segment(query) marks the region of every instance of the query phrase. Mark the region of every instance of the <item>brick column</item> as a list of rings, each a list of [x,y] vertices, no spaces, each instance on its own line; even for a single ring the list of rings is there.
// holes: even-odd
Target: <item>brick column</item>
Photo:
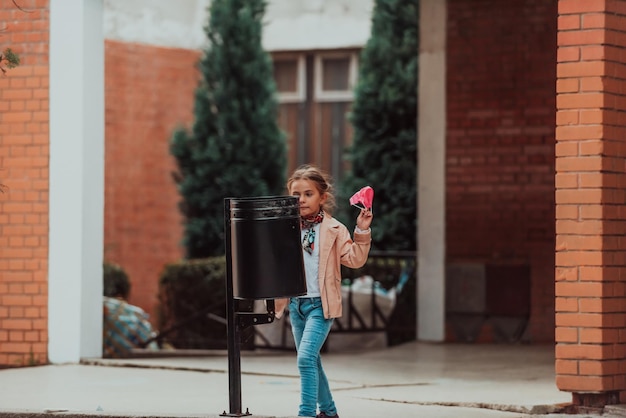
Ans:
[[[49,126],[48,101],[48,33],[49,21],[47,0],[38,0],[25,3],[19,2],[28,12],[18,9],[11,0],[0,0],[0,50],[9,47],[20,56],[21,64],[5,74],[0,73],[0,182],[8,187],[0,196],[0,366],[21,366],[47,363],[48,332],[47,323],[48,215],[48,162],[49,158],[48,141]]]
[[[588,0],[559,0],[557,72],[556,191],[556,383],[560,390],[572,392],[574,403],[585,407],[597,407],[626,401],[626,208],[625,204],[626,192],[626,97],[626,36],[622,30],[626,25],[626,1]]]

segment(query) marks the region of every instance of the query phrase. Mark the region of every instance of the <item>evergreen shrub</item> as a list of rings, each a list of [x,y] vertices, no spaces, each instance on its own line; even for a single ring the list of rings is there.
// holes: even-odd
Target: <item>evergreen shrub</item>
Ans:
[[[352,169],[340,188],[344,200],[361,187],[369,184],[375,191],[373,212],[375,217],[372,230],[373,248],[379,250],[402,250],[415,251],[417,230],[417,84],[419,37],[419,0],[376,0],[373,11],[371,35],[360,55],[359,76],[355,90],[355,98],[350,119],[354,128],[353,144],[348,154]],[[350,219],[352,215],[341,214],[343,218]]]
[[[354,130],[353,144],[348,151],[347,157],[351,163],[351,170],[340,185],[340,201],[345,201],[361,187],[369,185],[375,190],[372,231],[372,249],[389,255],[371,256],[365,269],[386,288],[397,283],[399,272],[391,267],[388,261],[395,258],[388,252],[399,251],[416,252],[417,222],[417,129],[419,22],[419,0],[375,0],[370,38],[361,53],[359,67],[359,76],[355,90],[355,99],[350,117]],[[393,345],[416,339],[416,277],[415,256],[413,256],[413,270],[408,282],[396,300],[396,306],[391,316],[388,331],[388,344]],[[347,225],[352,222],[357,213],[356,209],[348,208],[337,214]],[[380,262],[384,268],[376,267]]]
[[[226,326],[215,321],[208,320],[208,314],[213,314],[225,318],[225,305],[226,297],[224,280],[226,269],[224,256],[211,258],[183,261],[166,265],[159,279],[159,323],[158,327],[167,343],[177,348],[222,348],[225,341]]]
[[[262,49],[263,18],[266,2],[262,0],[213,0],[210,7],[210,18],[205,30],[209,42],[199,63],[201,78],[195,93],[194,122],[191,129],[180,128],[172,135],[169,152],[176,158],[178,169],[174,176],[182,199],[179,206],[184,218],[184,244],[187,258],[192,259],[224,255],[224,199],[228,197],[240,198],[283,194],[286,172],[286,140],[277,123],[278,105],[270,55]]]

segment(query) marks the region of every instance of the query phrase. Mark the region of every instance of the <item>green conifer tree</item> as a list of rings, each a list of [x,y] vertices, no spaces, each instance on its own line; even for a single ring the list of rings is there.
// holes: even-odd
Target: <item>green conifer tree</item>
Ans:
[[[419,36],[418,25],[419,0],[376,0],[373,13],[371,35],[361,54],[359,69],[359,78],[355,90],[355,99],[351,116],[354,132],[353,144],[349,151],[352,170],[342,185],[342,194],[348,197],[361,186],[370,185],[375,189],[374,208],[373,248],[385,250],[416,250],[417,142],[417,84]]]
[[[182,198],[180,207],[185,219],[184,243],[188,259],[224,255],[224,197],[249,197],[281,194],[284,188],[286,164],[286,145],[284,136],[278,128],[276,92],[270,55],[262,49],[261,39],[266,2],[262,0],[213,0],[210,9],[209,22],[205,29],[209,41],[199,65],[202,77],[195,94],[195,120],[191,131],[180,129],[173,134],[170,149],[177,161],[179,172],[175,175]]]

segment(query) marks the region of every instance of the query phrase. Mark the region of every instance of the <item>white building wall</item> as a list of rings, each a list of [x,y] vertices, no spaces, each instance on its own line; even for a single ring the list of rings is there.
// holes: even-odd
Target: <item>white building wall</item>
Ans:
[[[370,31],[370,22],[373,0],[269,0],[265,17],[266,23],[263,39],[264,48],[269,51],[288,50],[333,49],[363,46],[369,37]],[[105,38],[119,41],[189,49],[200,49],[205,45],[206,39],[203,29],[207,22],[210,0],[104,0],[104,24]]]
[[[111,0],[104,0],[104,30],[105,38],[124,42],[148,44],[158,46],[192,49],[198,49],[204,45],[206,39],[203,29],[207,22],[207,8],[209,0]]]
[[[263,40],[265,48],[270,51],[279,50],[334,49],[363,46],[369,38],[371,15],[374,0],[275,0],[269,2],[266,16],[267,24]]]

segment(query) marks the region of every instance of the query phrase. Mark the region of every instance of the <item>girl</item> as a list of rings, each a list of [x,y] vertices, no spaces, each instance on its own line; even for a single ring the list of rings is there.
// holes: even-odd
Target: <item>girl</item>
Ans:
[[[303,254],[307,289],[306,296],[276,301],[276,316],[280,318],[288,302],[291,324],[297,352],[297,363],[301,379],[301,402],[298,416],[324,418],[338,416],[326,376],[321,364],[320,351],[330,331],[334,319],[342,316],[341,271],[341,264],[351,268],[358,268],[364,265],[368,256],[371,240],[371,232],[370,227],[373,216],[370,210],[364,209],[358,214],[353,241],[347,228],[331,216],[331,212],[334,207],[334,198],[328,176],[315,166],[305,165],[298,168],[288,180],[287,187],[289,194],[298,197],[301,217]],[[318,405],[320,413],[316,415]]]

